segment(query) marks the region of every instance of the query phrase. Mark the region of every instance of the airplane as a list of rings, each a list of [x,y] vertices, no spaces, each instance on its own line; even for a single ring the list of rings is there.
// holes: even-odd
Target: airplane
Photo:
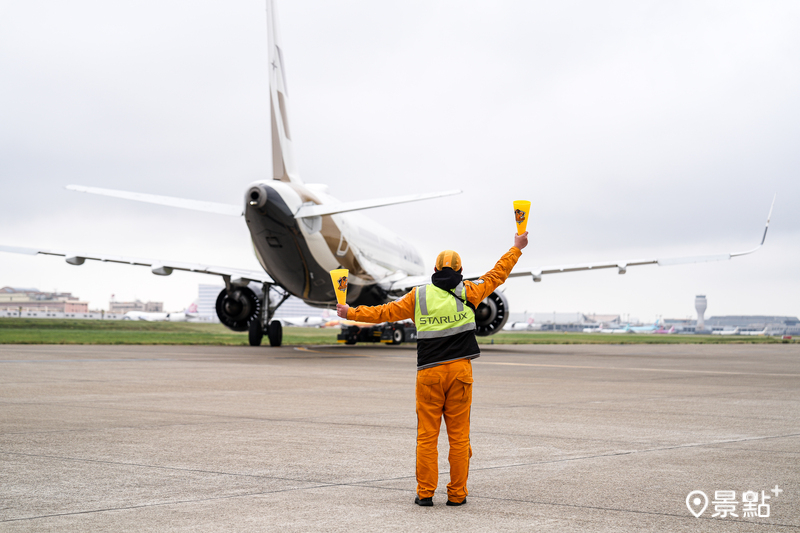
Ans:
[[[283,326],[302,327],[316,327],[318,328],[325,327],[330,323],[332,318],[337,318],[337,322],[339,321],[335,314],[333,316],[328,309],[324,309],[320,315],[316,316],[305,316],[283,317],[279,318]]]
[[[74,191],[244,218],[262,271],[168,260],[130,257],[63,249],[48,249],[0,245],[0,251],[32,255],[61,256],[70,265],[82,265],[88,260],[149,267],[154,275],[167,276],[176,271],[194,272],[221,277],[225,285],[216,299],[216,313],[222,323],[233,331],[248,332],[250,345],[259,346],[266,335],[271,346],[281,346],[282,324],[273,318],[276,310],[292,294],[314,307],[332,308],[336,301],[329,275],[330,270],[346,267],[349,271],[347,303],[354,306],[383,304],[400,297],[415,287],[429,282],[420,253],[410,242],[357,212],[362,210],[453,195],[462,191],[453,190],[370,200],[342,202],[333,197],[326,184],[306,184],[300,179],[294,157],[290,122],[285,60],[279,32],[274,0],[266,0],[268,38],[270,119],[272,143],[272,179],[254,181],[246,188],[243,206],[78,185],[66,186]],[[648,265],[664,266],[731,259],[756,252],[764,243],[772,211],[771,206],[761,243],[749,251],[701,256],[609,261],[514,270],[509,277],[528,277],[537,283],[546,275],[569,272],[614,269],[624,275],[629,267]],[[501,291],[494,291],[478,306],[476,314],[476,335],[492,335],[502,330],[509,316],[508,300]],[[465,280],[478,280],[482,272],[464,273]]]
[[[740,330],[739,335],[753,336],[763,336],[768,334],[768,327],[765,327],[763,330],[759,331],[741,331]]]
[[[327,323],[329,319],[321,316],[317,317],[309,316],[301,316],[297,317],[284,317],[277,319],[282,322],[283,326],[304,327],[321,327]]]
[[[652,332],[655,334],[671,334],[675,333],[675,329],[674,326],[670,326],[669,330],[664,329],[664,327],[662,327]]]
[[[304,327],[314,327],[321,328],[339,326],[345,321],[337,316],[328,309],[324,309],[319,316],[305,316],[285,317],[277,318],[282,322],[283,326]]]
[[[733,335],[739,335],[740,331],[738,327],[734,328],[736,329],[730,330],[722,330],[712,331],[712,335],[728,336]]]
[[[129,311],[123,315],[122,320],[160,321],[181,322],[185,322],[197,317],[189,313],[182,312],[176,313]]]
[[[601,328],[597,331],[601,333],[612,334],[620,334],[635,333],[628,324],[623,327],[617,328]]]
[[[167,313],[161,312],[153,312],[131,311],[127,312],[123,315],[122,320],[162,321],[181,322],[185,322],[198,319],[199,315],[197,312],[197,305],[193,302],[188,308],[181,312],[171,312]]]
[[[529,318],[526,322],[515,322],[508,324],[504,325],[502,329],[506,331],[534,331],[541,330],[542,326],[541,324],[535,324],[533,318]]]
[[[652,333],[661,328],[657,320],[654,324],[645,326],[630,326],[630,330],[636,333]]]

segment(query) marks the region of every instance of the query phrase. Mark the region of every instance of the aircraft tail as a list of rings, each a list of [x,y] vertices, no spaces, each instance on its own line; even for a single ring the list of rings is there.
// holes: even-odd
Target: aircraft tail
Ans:
[[[272,145],[273,179],[286,182],[301,182],[295,164],[287,111],[287,83],[285,63],[278,30],[278,24],[276,8],[274,0],[267,0],[266,4],[269,53],[269,74],[270,113]]]

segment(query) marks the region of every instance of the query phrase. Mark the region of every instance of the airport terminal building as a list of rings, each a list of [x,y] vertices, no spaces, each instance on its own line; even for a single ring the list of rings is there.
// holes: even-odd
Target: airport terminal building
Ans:
[[[705,327],[702,333],[738,330],[743,333],[764,331],[769,335],[800,335],[800,321],[797,317],[785,316],[750,315],[734,315],[730,316],[715,316],[705,319]],[[697,329],[697,319],[664,319],[665,327],[674,327],[677,333],[701,333]]]
[[[706,329],[714,331],[732,330],[737,328],[741,331],[762,331],[766,330],[768,334],[800,335],[800,321],[797,317],[785,316],[765,316],[761,315],[745,316],[734,315],[736,316],[727,316],[711,317],[705,321]]]
[[[25,313],[29,312],[62,313],[88,313],[88,302],[81,301],[70,293],[44,292],[34,288],[23,288],[3,287],[0,291],[0,310],[7,311],[13,311]]]
[[[620,314],[589,314],[577,312],[568,313],[558,312],[545,313],[535,312],[521,312],[517,313],[511,312],[507,323],[511,324],[516,323],[528,323],[536,327],[537,330],[544,331],[567,331],[580,332],[588,326],[598,326],[601,324],[608,327],[618,327],[622,325]]]
[[[153,301],[143,302],[137,300],[130,302],[122,302],[114,300],[112,294],[112,299],[109,303],[109,313],[124,314],[131,311],[150,312],[163,312],[163,302],[151,302]]]

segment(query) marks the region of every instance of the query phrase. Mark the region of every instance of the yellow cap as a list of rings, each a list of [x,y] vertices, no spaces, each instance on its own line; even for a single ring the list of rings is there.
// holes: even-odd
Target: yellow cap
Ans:
[[[452,268],[453,270],[458,271],[462,269],[460,255],[452,250],[445,250],[437,256],[435,268],[437,270],[441,270],[446,267]]]

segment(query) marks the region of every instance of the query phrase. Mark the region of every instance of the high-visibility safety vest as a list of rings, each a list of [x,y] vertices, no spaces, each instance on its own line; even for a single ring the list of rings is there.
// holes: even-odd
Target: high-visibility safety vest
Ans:
[[[418,369],[430,367],[460,359],[472,359],[479,356],[480,352],[475,335],[476,326],[474,312],[466,304],[466,289],[462,281],[453,291],[457,298],[452,294],[431,284],[418,287],[415,294],[415,310],[414,319],[417,331]]]

